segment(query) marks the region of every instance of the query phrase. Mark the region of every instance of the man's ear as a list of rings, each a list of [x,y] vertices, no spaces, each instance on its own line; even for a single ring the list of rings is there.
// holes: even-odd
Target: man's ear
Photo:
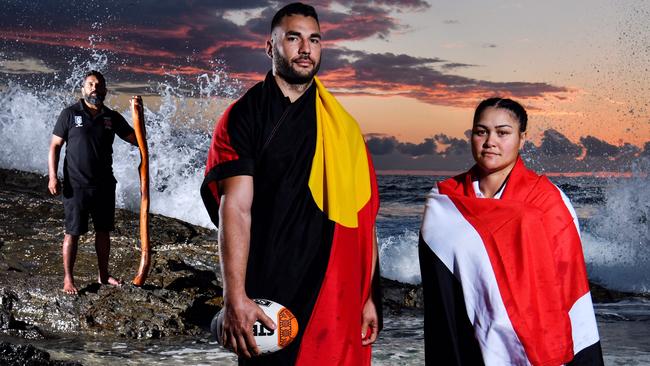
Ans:
[[[273,57],[273,50],[272,39],[268,39],[266,42],[265,50],[268,57],[272,59]]]

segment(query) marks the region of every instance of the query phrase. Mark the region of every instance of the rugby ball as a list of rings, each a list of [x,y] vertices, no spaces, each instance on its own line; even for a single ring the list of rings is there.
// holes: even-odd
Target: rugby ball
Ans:
[[[261,322],[257,321],[253,324],[252,332],[258,347],[261,354],[267,354],[275,352],[287,346],[296,338],[298,331],[298,323],[296,318],[289,309],[278,303],[271,300],[263,299],[252,299],[264,312],[268,316],[273,320],[276,325],[276,330],[266,328]],[[223,326],[223,309],[213,317],[211,324],[211,330],[212,334],[220,345],[222,340]]]

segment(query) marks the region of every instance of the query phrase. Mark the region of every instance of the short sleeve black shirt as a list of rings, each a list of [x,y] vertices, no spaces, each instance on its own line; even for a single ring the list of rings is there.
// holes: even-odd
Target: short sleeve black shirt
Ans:
[[[53,134],[62,138],[66,144],[66,155],[64,163],[64,183],[73,187],[95,187],[116,182],[112,169],[112,145],[114,141],[115,134],[124,139],[134,131],[119,113],[103,106],[99,114],[93,118],[82,100],[72,105],[62,111],[53,130]]]

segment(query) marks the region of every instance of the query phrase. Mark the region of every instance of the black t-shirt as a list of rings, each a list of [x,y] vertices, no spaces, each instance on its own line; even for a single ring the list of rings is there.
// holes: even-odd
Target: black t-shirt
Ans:
[[[62,138],[66,143],[66,155],[64,163],[64,183],[73,187],[95,187],[116,182],[112,170],[112,145],[116,134],[123,139],[135,132],[119,113],[103,106],[99,113],[93,118],[81,98],[78,103],[72,105],[62,111],[53,130],[53,134]]]

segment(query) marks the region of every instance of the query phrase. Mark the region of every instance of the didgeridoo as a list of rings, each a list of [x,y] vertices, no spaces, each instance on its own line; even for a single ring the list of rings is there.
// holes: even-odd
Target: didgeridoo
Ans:
[[[146,138],[146,132],[143,111],[143,104],[140,96],[134,96],[131,100],[131,108],[135,132],[136,137],[141,157],[141,162],[139,168],[141,198],[140,209],[140,230],[141,252],[141,259],[137,275],[132,281],[135,286],[142,286],[145,282],[149,272],[150,262],[149,219],[149,173],[148,150]]]

